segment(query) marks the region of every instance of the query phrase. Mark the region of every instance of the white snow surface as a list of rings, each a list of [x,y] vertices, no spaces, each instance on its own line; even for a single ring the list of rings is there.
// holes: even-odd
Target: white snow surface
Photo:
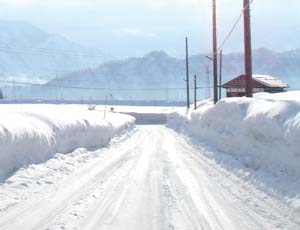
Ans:
[[[43,163],[57,153],[68,153],[73,151],[78,148],[83,148],[92,149],[100,147],[108,143],[112,137],[127,129],[131,129],[134,125],[135,119],[130,116],[122,114],[108,112],[104,120],[103,108],[98,110],[89,111],[87,106],[79,105],[0,105],[0,181],[6,178],[12,173],[21,167],[31,164]]]
[[[138,126],[132,133],[127,133],[112,140],[108,146],[95,151],[88,151],[84,149],[78,149],[70,154],[57,154],[47,162],[22,168],[0,185],[0,230],[18,230],[47,229],[51,230],[68,229],[89,230],[93,229],[120,230],[126,229],[133,230],[155,229],[208,230],[237,230],[284,229],[295,230],[300,228],[300,204],[292,206],[283,200],[277,190],[282,183],[277,183],[277,178],[272,178],[266,173],[260,173],[260,178],[227,154],[227,159],[217,160],[215,156],[222,156],[216,150],[201,146],[197,147],[185,138],[174,131],[163,126]],[[295,188],[299,188],[299,181],[294,181]]]
[[[285,174],[299,178],[300,174],[300,150],[299,146],[300,134],[300,91],[294,91],[292,92],[273,94],[264,93],[256,94],[254,98],[226,98],[221,100],[214,106],[211,101],[203,101],[198,104],[198,109],[195,111],[180,110],[171,114],[168,118],[168,125],[178,130],[182,130],[196,139],[202,141],[207,142],[221,151],[232,155],[241,160],[246,166],[255,170],[261,168],[276,174]]]

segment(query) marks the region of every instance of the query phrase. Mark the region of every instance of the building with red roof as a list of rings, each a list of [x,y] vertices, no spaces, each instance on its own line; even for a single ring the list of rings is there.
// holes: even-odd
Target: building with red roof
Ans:
[[[252,81],[253,93],[264,92],[275,93],[287,91],[285,90],[290,86],[286,83],[280,80],[268,75],[253,75]],[[222,85],[222,88],[225,88],[227,97],[240,97],[245,96],[246,80],[246,78],[244,74],[241,75],[233,79]]]

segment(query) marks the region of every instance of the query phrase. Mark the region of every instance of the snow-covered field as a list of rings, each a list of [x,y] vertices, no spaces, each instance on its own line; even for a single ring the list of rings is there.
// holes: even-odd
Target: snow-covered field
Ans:
[[[44,162],[57,153],[68,153],[73,151],[78,148],[94,149],[107,144],[112,137],[120,133],[125,129],[131,129],[134,125],[134,118],[126,115],[108,112],[104,120],[103,107],[96,107],[96,110],[90,111],[87,106],[73,105],[0,105],[0,181],[24,165],[39,163]]]
[[[166,124],[167,122],[167,116],[174,111],[180,107],[174,107],[154,106],[117,106],[114,111],[134,116],[136,119],[136,123],[137,125],[158,124]]]

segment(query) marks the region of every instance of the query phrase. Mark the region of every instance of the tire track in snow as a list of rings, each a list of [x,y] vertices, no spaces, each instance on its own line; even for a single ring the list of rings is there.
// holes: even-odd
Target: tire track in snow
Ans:
[[[174,173],[178,176],[185,189],[189,188],[194,204],[200,203],[196,201],[200,197],[203,199],[202,204],[207,205],[211,205],[215,203],[215,205],[205,209],[206,211],[211,210],[217,214],[221,212],[223,216],[228,215],[230,221],[234,220],[235,224],[240,225],[240,228],[247,229],[295,229],[300,228],[299,219],[294,219],[287,214],[291,211],[283,204],[264,193],[258,190],[254,187],[246,183],[235,175],[208,159],[198,151],[180,136],[170,130],[167,132],[172,132],[173,139],[169,139],[170,143],[165,145],[168,148],[178,143],[177,147],[169,151],[174,153],[169,155],[170,159],[176,164],[180,165]],[[203,228],[206,229],[236,229],[229,226],[224,228],[226,222],[220,221],[218,226],[213,226],[213,228]],[[212,222],[216,223],[219,218],[214,217]],[[200,188],[204,188],[206,192],[202,193]],[[193,198],[192,191],[197,191]],[[175,186],[181,183],[176,181]],[[190,181],[191,183],[186,183]]]
[[[72,201],[80,200],[80,196],[84,196],[86,191],[90,189],[93,184],[99,182],[99,178],[103,180],[110,177],[114,171],[120,169],[120,166],[130,160],[131,152],[122,145],[115,154],[116,149],[112,148],[112,152],[107,152],[107,157],[96,159],[91,166],[91,168],[85,166],[65,181],[61,181],[59,185],[56,185],[45,192],[37,195],[34,199],[30,199],[24,202],[21,206],[13,207],[8,213],[4,213],[0,218],[0,229],[41,229],[42,226],[54,219],[62,213],[66,211]],[[140,145],[142,132],[137,132],[129,139],[124,143],[125,145],[138,146]],[[25,227],[23,223],[27,223]],[[32,218],[33,215],[36,218]]]
[[[127,229],[152,229],[156,226],[154,229],[161,229],[160,224],[160,215],[156,215],[160,211],[155,207],[158,206],[159,202],[155,200],[158,194],[157,187],[157,183],[158,179],[156,170],[152,171],[156,166],[157,160],[155,156],[155,145],[158,141],[155,136],[152,138],[145,138],[145,140],[140,147],[134,166],[132,168],[118,184],[118,189],[111,192],[108,197],[105,197],[93,206],[93,211],[94,215],[90,216],[78,229],[122,229],[125,225]],[[103,207],[100,210],[99,207]]]
[[[0,217],[0,228],[5,230],[14,229],[89,229],[111,230],[126,229],[134,230],[139,229],[185,230],[254,229],[298,229],[300,224],[289,215],[287,208],[278,201],[252,186],[221,166],[202,155],[201,150],[195,148],[182,137],[173,131],[161,126],[145,126],[138,128],[137,132],[118,146],[113,146],[100,153],[106,157],[95,158],[92,163],[84,165],[73,172],[64,180],[58,182],[24,202],[10,209]]]

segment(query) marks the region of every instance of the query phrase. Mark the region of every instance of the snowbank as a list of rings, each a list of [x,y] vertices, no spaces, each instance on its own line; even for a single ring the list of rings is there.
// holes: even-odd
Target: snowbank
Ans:
[[[300,149],[299,145],[300,137],[300,91],[295,91],[286,93],[274,94],[260,93],[262,94],[256,94],[254,99],[246,98],[227,98],[220,101],[214,106],[211,102],[206,101],[199,104],[197,111],[190,112],[180,111],[173,113],[168,117],[168,125],[173,128],[178,130],[182,130],[202,141],[208,142],[214,145],[223,152],[231,154],[243,161],[246,166],[255,169],[262,167],[276,173],[286,173],[294,175],[300,175]]]
[[[137,126],[138,125],[159,124],[166,124],[167,122],[167,115],[172,112],[173,112],[175,108],[181,108],[179,107],[174,107],[154,106],[118,106],[116,110],[114,111],[121,113],[127,114],[132,116],[135,117]]]
[[[126,129],[131,129],[134,125],[135,120],[133,117],[116,113],[108,113],[105,120],[103,111],[97,110],[89,111],[87,106],[73,105],[0,105],[0,180],[6,177],[16,170],[24,165],[39,163],[46,161],[56,153],[69,153],[80,147],[90,149],[100,147],[109,142],[111,138]]]

